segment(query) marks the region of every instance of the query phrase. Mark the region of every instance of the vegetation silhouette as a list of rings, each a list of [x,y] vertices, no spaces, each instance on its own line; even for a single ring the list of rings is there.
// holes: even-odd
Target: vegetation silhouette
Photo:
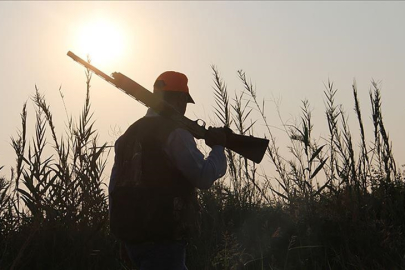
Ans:
[[[266,118],[265,103],[258,99],[255,88],[242,70],[237,72],[244,88],[231,99],[226,86],[217,69],[213,66],[216,120],[246,136],[258,131],[258,122],[265,127],[265,135],[270,141],[265,157],[276,173],[273,177],[260,171],[256,164],[231,151],[227,152],[229,167],[227,176],[216,182],[212,188],[198,194],[203,207],[201,235],[196,235],[190,242],[187,256],[189,269],[404,269],[405,237],[405,188],[403,174],[398,170],[393,155],[393,148],[383,121],[381,106],[381,92],[377,83],[373,81],[369,99],[372,105],[373,135],[372,142],[368,144],[355,82],[353,86],[354,109],[360,132],[360,142],[354,144],[344,108],[335,101],[337,91],[331,81],[325,86],[325,115],[328,123],[329,137],[322,140],[314,140],[312,116],[309,101],[303,100],[300,121],[297,125],[282,125],[290,141],[291,158],[282,156],[278,143]],[[35,133],[32,139],[27,139],[27,109],[24,103],[21,115],[22,129],[10,140],[16,154],[16,164],[9,179],[0,177],[0,269],[133,269],[120,255],[119,243],[110,235],[108,225],[108,201],[103,181],[109,175],[104,170],[109,150],[104,143],[100,145],[92,116],[90,98],[91,73],[86,71],[86,96],[83,109],[76,122],[69,116],[64,135],[58,136],[50,108],[37,88],[32,100],[35,106]],[[47,156],[44,149],[52,147],[55,154]]]

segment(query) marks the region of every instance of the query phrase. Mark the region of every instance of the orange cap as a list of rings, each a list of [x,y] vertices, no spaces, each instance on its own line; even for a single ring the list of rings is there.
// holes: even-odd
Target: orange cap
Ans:
[[[177,72],[173,71],[167,71],[163,73],[156,79],[154,86],[154,90],[165,91],[183,92],[188,94],[189,100],[188,98],[188,103],[194,103],[194,101],[190,95],[188,85],[187,87],[188,80],[187,76],[182,73]]]

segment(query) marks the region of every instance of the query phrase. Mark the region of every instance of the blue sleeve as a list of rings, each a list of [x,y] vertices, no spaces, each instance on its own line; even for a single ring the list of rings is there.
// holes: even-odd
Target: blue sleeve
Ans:
[[[165,150],[174,164],[182,173],[196,188],[203,189],[207,189],[212,186],[215,180],[225,175],[227,167],[226,157],[224,151],[224,147],[218,145],[213,147],[206,159],[197,147],[193,136],[186,130],[178,128],[172,132],[169,136]]]

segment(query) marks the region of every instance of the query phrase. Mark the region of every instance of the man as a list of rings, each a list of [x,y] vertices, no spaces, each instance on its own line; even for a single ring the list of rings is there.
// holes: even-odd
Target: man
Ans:
[[[115,160],[111,176],[109,188],[110,202],[110,223],[112,233],[124,242],[129,256],[135,265],[142,270],[156,269],[185,270],[185,250],[188,237],[199,229],[199,206],[196,189],[208,189],[216,180],[225,174],[227,165],[223,146],[226,142],[226,136],[223,128],[209,128],[205,140],[206,144],[212,148],[207,158],[197,149],[193,136],[186,130],[177,127],[176,124],[149,109],[145,117],[140,119],[130,126],[124,134],[115,143]],[[168,70],[159,76],[154,85],[154,94],[160,97],[172,106],[175,110],[184,115],[188,103],[194,103],[189,93],[187,78],[184,74]]]

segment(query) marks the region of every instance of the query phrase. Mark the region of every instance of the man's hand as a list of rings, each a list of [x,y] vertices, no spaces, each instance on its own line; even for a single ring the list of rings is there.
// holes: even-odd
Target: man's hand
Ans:
[[[207,132],[205,140],[206,144],[212,148],[214,145],[218,145],[225,146],[226,144],[226,132],[228,132],[229,128],[217,128],[209,127]]]

